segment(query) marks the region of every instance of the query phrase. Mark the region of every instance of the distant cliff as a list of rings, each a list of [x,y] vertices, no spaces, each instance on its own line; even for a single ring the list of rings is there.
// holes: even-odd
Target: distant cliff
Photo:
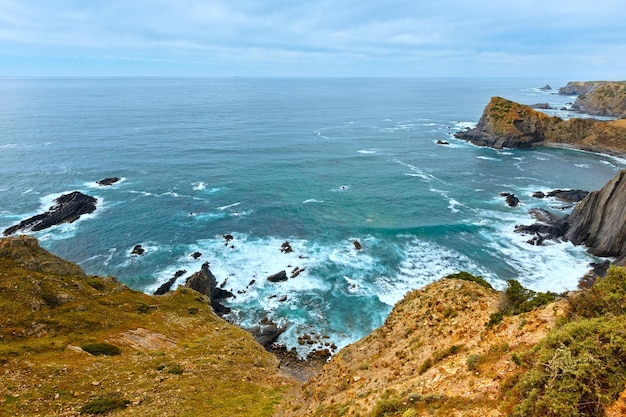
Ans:
[[[591,82],[569,82],[566,86],[559,89],[559,94],[572,95],[578,95],[578,96],[572,108],[588,114],[597,115],[618,117],[622,118],[626,117],[626,81],[617,82],[607,81],[593,81]]]
[[[478,124],[475,128],[456,133],[455,137],[469,141],[479,146],[486,146],[498,149],[507,148],[528,148],[536,146],[546,146],[555,145],[570,146],[590,151],[622,154],[626,152],[626,120],[604,121],[577,118],[566,120],[537,111],[528,106],[524,105],[499,97],[493,97],[484,110]]]

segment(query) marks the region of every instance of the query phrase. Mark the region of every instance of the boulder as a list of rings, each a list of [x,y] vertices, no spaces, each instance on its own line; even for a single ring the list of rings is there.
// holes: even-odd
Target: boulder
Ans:
[[[141,255],[144,253],[145,253],[145,249],[139,244],[138,244],[134,246],[131,252],[131,254],[140,256]]]
[[[510,208],[511,207],[515,207],[519,204],[520,200],[513,194],[504,192],[499,194],[501,196],[506,198],[507,205],[508,204]]]
[[[109,186],[118,182],[121,180],[119,177],[110,177],[102,179],[98,181],[97,180],[97,184],[103,186]]]
[[[270,349],[277,340],[280,335],[288,328],[288,325],[279,326],[266,315],[258,324],[249,330],[255,338],[259,344],[260,344],[266,349]]]
[[[19,231],[40,231],[59,224],[66,223],[71,223],[79,219],[82,215],[91,213],[95,211],[97,199],[93,197],[86,195],[78,191],[75,191],[71,193],[62,195],[55,200],[55,204],[50,207],[46,213],[39,214],[22,221],[18,224],[10,227],[4,230],[4,235],[8,236]]]
[[[537,191],[533,193],[532,197],[542,199],[546,196],[544,192],[540,191]]]
[[[358,240],[354,240],[353,243],[355,250],[362,250],[362,246]]]
[[[293,251],[293,250],[289,242],[287,241],[285,241],[281,246],[281,247],[280,251],[283,253],[292,253]]]
[[[193,259],[197,259],[196,260],[202,256],[202,253],[197,251],[193,253],[190,255]]]
[[[267,277],[267,280],[271,282],[280,282],[288,280],[287,272],[284,270],[281,271],[275,274],[271,275]]]

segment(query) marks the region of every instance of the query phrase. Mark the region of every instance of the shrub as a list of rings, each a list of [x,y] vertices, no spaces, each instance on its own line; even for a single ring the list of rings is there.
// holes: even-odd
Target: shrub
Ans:
[[[80,411],[81,414],[106,414],[115,410],[125,408],[129,404],[128,400],[123,399],[112,396],[103,396],[90,401],[81,408]]]
[[[91,286],[93,288],[99,291],[103,291],[106,289],[106,285],[103,280],[97,277],[89,277],[87,280],[87,284]]]
[[[466,361],[467,365],[469,371],[474,372],[478,371],[478,365],[481,359],[481,355],[477,354],[470,354],[467,359]]]
[[[541,343],[535,357],[533,368],[521,377],[516,387],[520,401],[511,414],[513,417],[540,416],[544,417],[565,416],[604,416],[604,407],[612,402],[624,388],[626,381],[626,317],[620,317],[585,319],[570,323],[553,332]]]
[[[500,323],[504,316],[515,315],[528,312],[538,307],[554,302],[557,298],[557,294],[550,292],[538,292],[525,288],[517,280],[508,280],[506,289],[503,294],[498,311],[490,315],[490,318],[486,325],[489,327]]]
[[[461,272],[449,275],[444,278],[447,279],[456,279],[468,281],[477,283],[485,288],[492,289],[492,287],[485,279],[480,276],[475,276],[465,271],[461,271]]]
[[[570,298],[569,301],[572,307],[572,312],[579,317],[592,318],[607,315],[622,315],[626,313],[626,269],[619,267],[611,266],[606,276],[596,280],[592,287]]]
[[[80,346],[83,350],[93,355],[99,355],[112,356],[121,354],[121,350],[116,346],[111,344],[105,343],[91,343]]]

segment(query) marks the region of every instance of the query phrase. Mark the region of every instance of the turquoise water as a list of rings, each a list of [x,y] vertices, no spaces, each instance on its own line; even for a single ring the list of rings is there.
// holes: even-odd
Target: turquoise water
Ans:
[[[463,269],[483,276],[498,287],[512,277],[535,289],[559,291],[573,288],[593,257],[565,242],[538,248],[526,244],[527,237],[513,234],[514,225],[533,222],[526,212],[534,206],[567,211],[558,201],[532,199],[533,191],[560,188],[598,189],[625,164],[611,157],[560,149],[504,150],[481,149],[453,138],[451,134],[476,123],[491,96],[498,95],[524,103],[549,102],[558,109],[574,98],[536,90],[547,80],[511,79],[204,79],[119,78],[113,79],[1,79],[0,89],[0,229],[46,209],[59,194],[76,190],[98,197],[98,210],[75,223],[35,233],[42,245],[57,254],[80,264],[89,274],[113,275],[134,288],[150,293],[180,269],[193,273],[207,260],[218,280],[238,297],[225,303],[234,309],[229,319],[246,327],[266,316],[292,325],[280,341],[297,347],[297,337],[305,333],[325,335],[340,347],[380,326],[393,305],[408,291]],[[298,277],[282,283],[267,283],[267,275],[297,267],[306,269]],[[514,192],[523,202],[518,208],[508,208],[499,192]],[[113,175],[124,179],[112,187],[97,186],[96,181]],[[295,252],[283,255],[279,247],[288,239]],[[140,258],[129,253],[137,243],[147,250]],[[233,234],[232,247],[226,246],[222,234]],[[359,240],[364,250],[355,251],[352,240]],[[203,254],[197,261],[189,256],[196,250]],[[437,140],[449,141],[450,145],[436,145]],[[566,111],[552,111],[566,117]]]

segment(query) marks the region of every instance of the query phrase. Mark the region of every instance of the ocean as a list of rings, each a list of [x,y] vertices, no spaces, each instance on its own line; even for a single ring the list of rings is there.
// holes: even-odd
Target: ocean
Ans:
[[[308,348],[298,345],[298,337],[308,334],[321,345],[328,341],[341,348],[380,327],[393,306],[408,291],[419,288],[445,275],[464,270],[482,276],[499,289],[507,279],[516,279],[532,289],[561,292],[573,288],[594,259],[583,248],[556,241],[540,248],[526,243],[529,237],[513,233],[515,225],[533,223],[527,211],[537,206],[566,214],[572,207],[553,199],[532,199],[532,192],[558,189],[598,190],[626,164],[613,157],[565,149],[498,150],[479,148],[454,138],[453,133],[476,124],[491,96],[498,95],[526,104],[546,102],[558,110],[569,105],[575,98],[537,89],[550,81],[555,89],[569,80],[499,79],[368,79],[232,78],[0,78],[0,231],[48,208],[59,195],[77,190],[98,198],[97,210],[75,222],[34,233],[43,247],[80,265],[88,274],[111,275],[133,288],[150,293],[180,270],[188,271],[176,282],[181,283],[206,261],[221,285],[237,296],[223,302],[233,310],[227,319],[248,328],[266,316],[289,327],[278,341],[305,354]],[[267,276],[285,270],[289,275],[296,267],[304,270],[296,277],[280,283],[267,282]],[[522,202],[517,208],[508,207],[500,192],[514,193]],[[123,178],[113,186],[100,186],[95,182],[106,177]],[[138,243],[147,251],[141,257],[130,253]],[[565,110],[547,111],[565,117],[580,116]],[[294,252],[281,253],[283,242],[288,241]],[[196,260],[190,255],[197,251],[203,255]],[[224,235],[231,234],[234,239],[227,244]]]

